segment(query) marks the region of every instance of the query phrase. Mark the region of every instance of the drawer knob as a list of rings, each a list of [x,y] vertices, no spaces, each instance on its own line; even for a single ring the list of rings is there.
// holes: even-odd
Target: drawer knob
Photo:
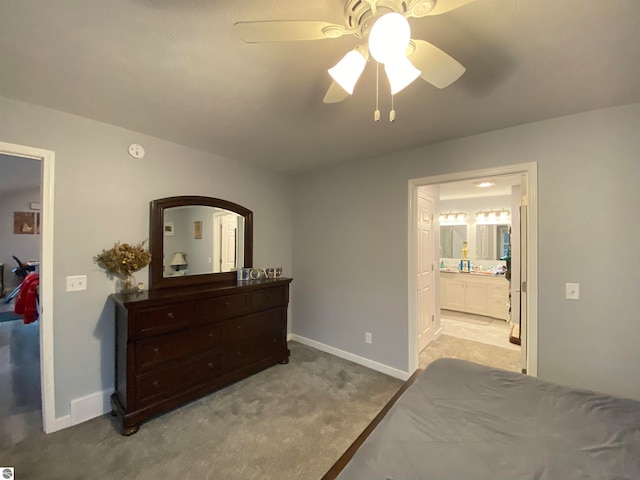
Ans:
[[[228,301],[227,301],[223,304],[228,307],[232,304]]]
[[[153,387],[157,388],[159,387],[159,383],[158,380],[155,380],[153,383]]]
[[[242,352],[239,352],[238,350],[237,355],[238,357],[242,357]]]
[[[272,341],[273,343],[277,343],[277,339],[275,337]]]
[[[158,349],[157,347],[153,349],[153,353],[156,355],[159,355],[159,347]]]
[[[213,362],[209,362],[208,365],[209,368],[212,369],[214,368]]]
[[[169,312],[167,315],[167,318],[172,319],[174,318],[174,316],[173,312]]]
[[[210,332],[208,335],[209,338],[213,338],[214,336],[213,332]]]

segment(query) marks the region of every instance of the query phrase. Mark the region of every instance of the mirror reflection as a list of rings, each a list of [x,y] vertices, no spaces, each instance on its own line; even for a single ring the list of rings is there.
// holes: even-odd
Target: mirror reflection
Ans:
[[[441,258],[460,258],[462,254],[463,242],[467,241],[467,225],[447,225],[445,226],[440,226],[440,240]]]
[[[244,266],[244,246],[245,230],[244,217],[236,213],[221,208],[201,205],[188,205],[164,209],[163,242],[163,277],[176,277],[233,271]]]
[[[508,255],[510,241],[509,224],[494,224],[490,225],[484,224],[476,225],[476,258],[482,260],[497,260]]]

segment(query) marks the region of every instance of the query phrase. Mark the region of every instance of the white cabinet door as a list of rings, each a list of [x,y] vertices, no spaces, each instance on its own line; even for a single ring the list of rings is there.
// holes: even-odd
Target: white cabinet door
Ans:
[[[466,307],[468,312],[483,315],[488,315],[488,284],[481,280],[476,282],[476,279],[466,279],[465,294]]]
[[[447,278],[445,281],[445,287],[441,308],[453,310],[460,310],[464,311],[465,307],[465,284],[463,281],[456,279],[451,279]]]

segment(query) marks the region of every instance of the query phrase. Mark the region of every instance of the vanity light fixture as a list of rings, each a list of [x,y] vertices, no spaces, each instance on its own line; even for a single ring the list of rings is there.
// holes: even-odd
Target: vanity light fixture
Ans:
[[[510,211],[507,209],[503,209],[501,210],[497,210],[481,211],[477,212],[476,217],[477,223],[484,224],[499,224],[510,223]]]
[[[439,221],[440,225],[462,225],[466,224],[466,220],[467,214],[463,212],[452,212],[448,213],[444,213],[439,215]]]

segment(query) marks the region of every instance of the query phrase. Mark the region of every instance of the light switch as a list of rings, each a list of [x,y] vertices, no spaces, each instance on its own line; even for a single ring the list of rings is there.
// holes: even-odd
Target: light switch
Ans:
[[[577,283],[566,283],[566,299],[579,300],[580,296],[580,289],[579,291],[580,285]]]
[[[66,292],[75,291],[82,291],[87,289],[87,275],[80,275],[76,276],[66,276]]]

